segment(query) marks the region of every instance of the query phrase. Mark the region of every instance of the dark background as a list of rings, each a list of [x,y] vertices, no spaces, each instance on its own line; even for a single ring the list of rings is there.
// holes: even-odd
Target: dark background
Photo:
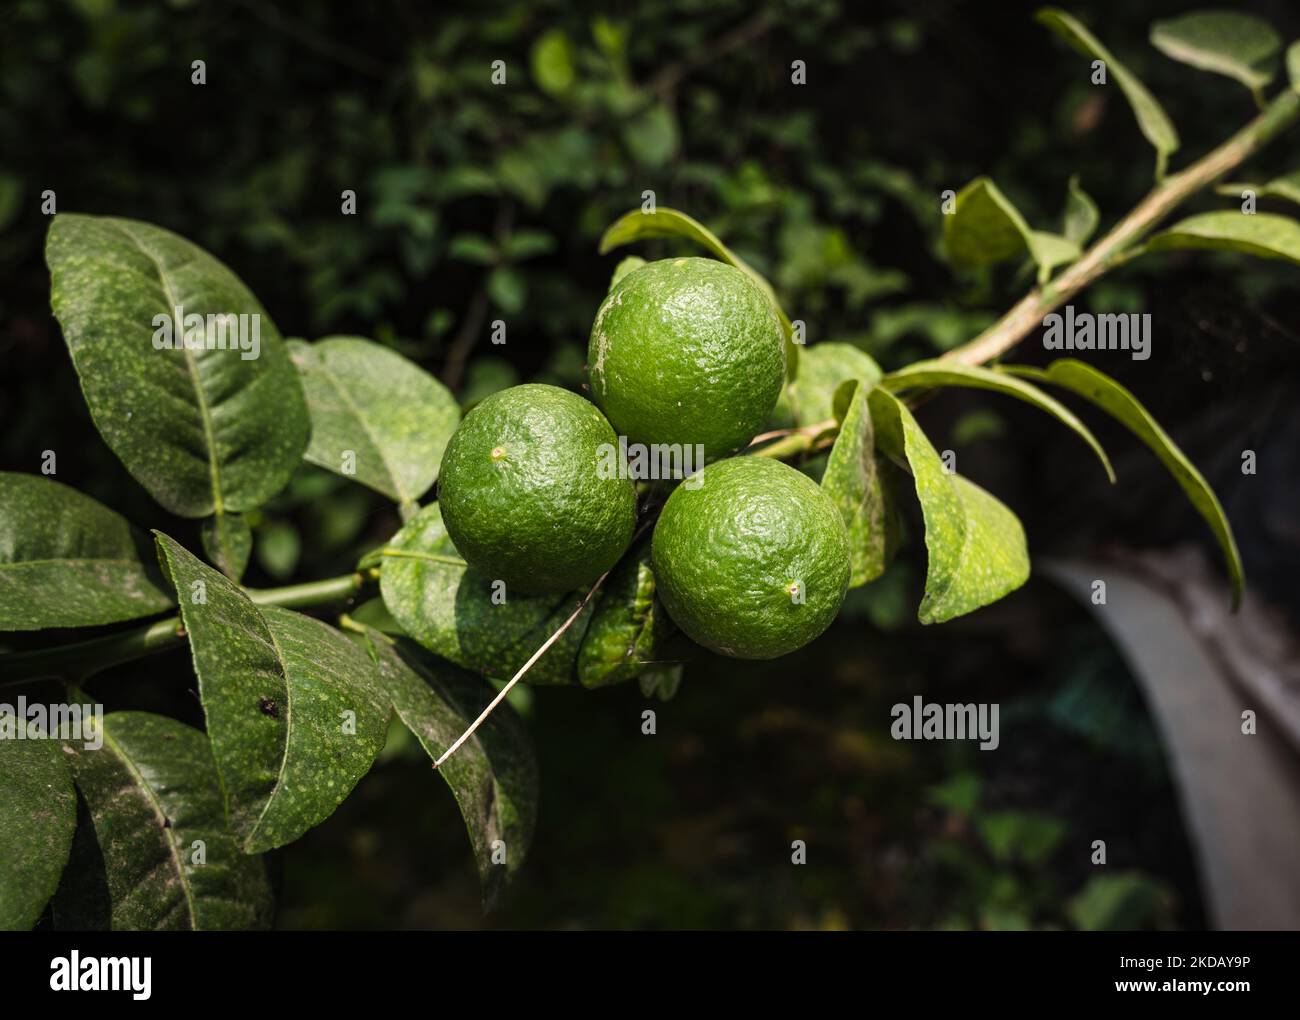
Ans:
[[[1036,5],[1013,2],[561,3],[472,4],[19,3],[0,11],[0,470],[39,471],[42,450],[58,452],[58,478],[197,548],[197,523],[170,519],[123,470],[93,429],[49,305],[41,192],[55,190],[59,210],[130,216],[170,228],[212,251],[248,282],[286,336],[364,335],[388,344],[440,375],[466,403],[519,380],[582,387],[587,331],[617,258],[596,255],[599,232],[652,188],[659,202],[699,217],[773,281],[790,315],[808,321],[810,341],[847,340],[893,368],[969,340],[1029,285],[1014,266],[956,277],[940,258],[939,193],[989,173],[1036,228],[1057,229],[1071,173],[1101,206],[1103,231],[1150,188],[1153,158],[1118,90],[1088,85],[1088,63],[1031,20]],[[830,633],[800,654],[762,665],[703,658],[688,665],[681,693],[659,709],[659,736],[642,738],[636,685],[600,692],[544,689],[520,700],[537,740],[544,784],[536,846],[511,898],[485,920],[455,805],[421,757],[399,741],[334,818],[279,855],[282,926],[908,927],[1203,926],[1206,918],[1159,740],[1132,678],[1090,617],[1042,579],[971,619],[924,630],[914,621],[925,555],[915,542],[883,580],[855,595]],[[1099,351],[1093,363],[1130,385],[1212,481],[1235,525],[1253,590],[1298,622],[1293,580],[1300,555],[1295,275],[1286,265],[1197,253],[1140,260],[1091,288],[1075,306],[1153,314],[1153,356],[1146,363]],[[990,395],[950,391],[920,412],[937,445],[1023,516],[1035,557],[1199,543],[1214,557],[1211,539],[1172,481],[1121,430],[1094,422],[1121,476],[1112,490],[1074,436]],[[257,516],[251,586],[340,574],[399,526],[394,509],[369,491],[310,467]],[[1190,5],[1150,1],[1070,6],[1159,96],[1183,137],[1174,170],[1236,131],[1255,111],[1245,88],[1166,59],[1145,42],[1150,22]],[[1002,703],[1001,751],[891,741],[889,707],[918,693],[934,700]],[[198,721],[187,657],[181,652],[115,669],[92,686],[109,707],[152,706]],[[1299,166],[1294,132],[1233,179],[1262,180]],[[1287,2],[1247,3],[1290,40],[1300,36],[1300,14]],[[1111,867],[1101,880],[1087,861],[1092,839],[1107,838]],[[808,841],[809,866],[790,867],[790,840]],[[1208,194],[1183,211],[1228,208],[1233,200]],[[1260,474],[1242,477],[1240,450],[1257,450]],[[507,321],[507,345],[487,344],[488,322]],[[340,216],[341,190],[356,190],[359,215]],[[807,62],[808,85],[790,85],[791,60]],[[490,63],[506,60],[507,86],[490,85]],[[192,60],[206,60],[207,85],[190,84]],[[649,258],[677,249],[660,241],[640,249]],[[1016,358],[1044,361],[1032,340]]]

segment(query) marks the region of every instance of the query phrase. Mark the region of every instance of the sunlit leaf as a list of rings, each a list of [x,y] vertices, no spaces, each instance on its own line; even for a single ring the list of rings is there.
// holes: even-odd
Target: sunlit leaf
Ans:
[[[1300,262],[1300,222],[1280,215],[1263,213],[1247,214],[1237,211],[1220,211],[1196,215],[1182,221],[1151,238],[1145,245],[1147,252],[1180,249],[1208,249],[1234,251],[1260,257]]]
[[[1226,10],[1206,10],[1194,12],[1155,22],[1151,27],[1150,40],[1153,46],[1171,58],[1200,69],[1234,78],[1258,95],[1277,73],[1282,40],[1276,31],[1263,19],[1242,12]]]

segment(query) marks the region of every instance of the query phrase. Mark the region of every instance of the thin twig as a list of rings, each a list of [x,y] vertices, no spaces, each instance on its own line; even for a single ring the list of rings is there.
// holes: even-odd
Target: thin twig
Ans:
[[[549,637],[502,688],[464,733],[434,762],[433,769],[438,769],[474,734],[479,727],[507,696],[514,686],[540,658],[567,630],[578,618],[611,572],[607,570],[596,581],[567,620]]]

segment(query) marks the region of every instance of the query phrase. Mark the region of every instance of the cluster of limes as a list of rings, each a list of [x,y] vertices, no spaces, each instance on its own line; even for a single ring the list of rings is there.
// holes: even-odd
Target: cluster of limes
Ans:
[[[786,367],[782,329],[769,298],[747,274],[722,262],[697,257],[650,262],[625,275],[611,290],[594,319],[588,354],[592,402],[572,392],[545,385],[521,385],[495,393],[470,410],[445,450],[438,495],[449,536],[468,563],[520,593],[561,593],[589,585],[617,563],[639,528],[636,482],[624,472],[607,470],[622,435],[627,443],[703,450],[708,465],[687,484],[677,483],[654,523],[652,558],[657,594],[674,622],[693,640],[720,653],[743,658],[771,658],[790,652],[817,637],[835,617],[847,589],[850,568],[847,530],[835,506],[812,479],[775,459],[742,454],[745,447],[769,420],[784,386]]]

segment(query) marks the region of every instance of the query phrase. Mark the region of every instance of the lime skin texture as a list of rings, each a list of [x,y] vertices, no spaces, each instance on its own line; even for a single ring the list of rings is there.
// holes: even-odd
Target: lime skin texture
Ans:
[[[601,412],[582,396],[550,385],[528,384],[512,387],[487,397],[467,414],[449,442],[440,468],[439,497],[444,524],[454,545],[468,563],[491,578],[504,581],[508,592],[557,595],[591,583],[616,563],[631,541],[636,522],[636,486],[630,478],[601,477],[601,444],[617,445],[617,436]]]
[[[767,424],[785,380],[785,353],[781,326],[769,299],[745,272],[708,258],[678,258],[650,262],[623,277],[608,295],[595,316],[588,351],[592,396],[617,431],[631,443],[703,445],[706,460],[714,460],[743,447]]]
[[[742,659],[770,659],[792,652],[818,637],[834,619],[844,599],[850,577],[849,540],[840,512],[817,484],[802,473],[778,461],[758,456],[739,456],[705,466],[697,486],[680,484],[665,503],[653,535],[652,556],[658,594],[673,621],[694,641],[718,653]]]

